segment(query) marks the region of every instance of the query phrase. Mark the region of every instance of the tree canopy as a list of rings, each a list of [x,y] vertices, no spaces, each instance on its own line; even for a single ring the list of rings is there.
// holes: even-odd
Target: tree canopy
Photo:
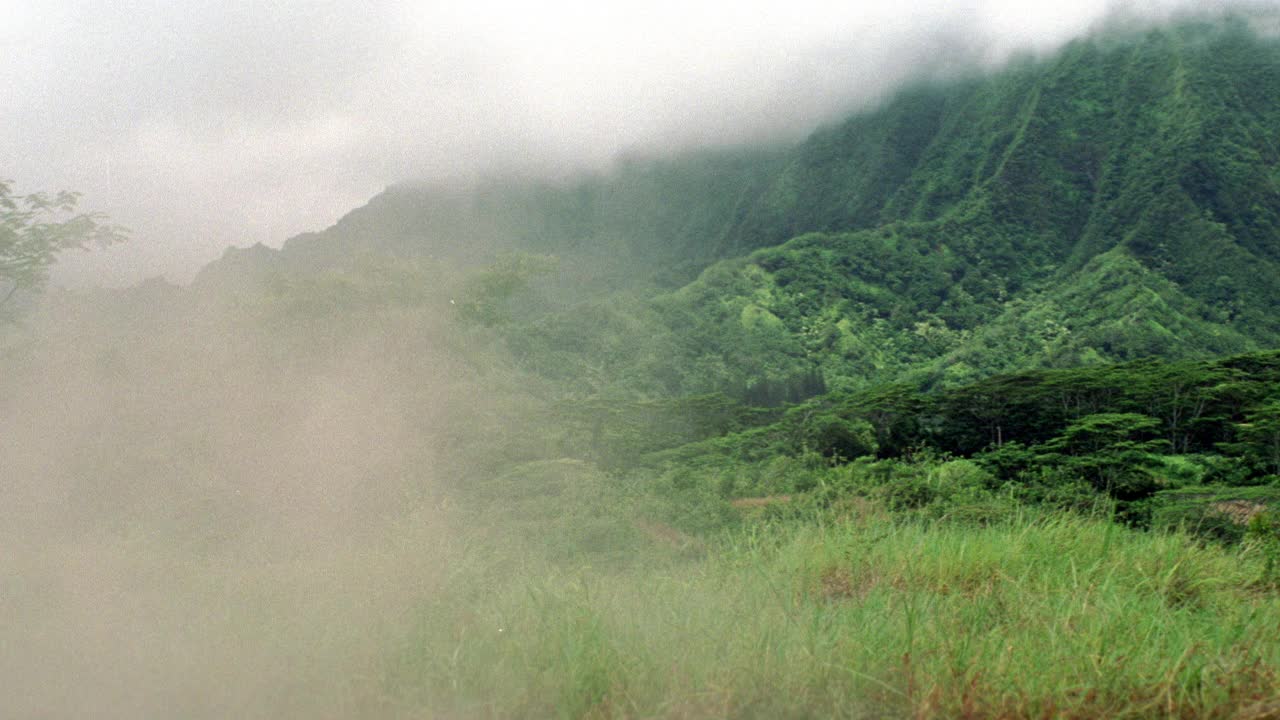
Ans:
[[[102,213],[78,211],[79,193],[64,191],[53,193],[40,192],[24,195],[14,194],[12,181],[0,180],[0,308],[19,290],[30,291],[39,290],[47,280],[49,269],[59,253],[72,249],[84,249],[92,244],[107,245],[124,240],[125,229],[109,223]]]

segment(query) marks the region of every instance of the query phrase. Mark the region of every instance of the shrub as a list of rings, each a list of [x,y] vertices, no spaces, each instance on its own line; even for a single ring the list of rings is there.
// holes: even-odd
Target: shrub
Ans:
[[[1158,529],[1184,529],[1199,536],[1234,545],[1244,540],[1251,523],[1256,516],[1274,514],[1280,507],[1280,487],[1271,486],[1253,487],[1210,487],[1200,486],[1160,492],[1152,500],[1152,527]]]

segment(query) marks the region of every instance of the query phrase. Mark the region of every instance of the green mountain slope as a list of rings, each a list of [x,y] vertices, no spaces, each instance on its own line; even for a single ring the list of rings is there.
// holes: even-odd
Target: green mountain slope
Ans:
[[[799,231],[817,230],[707,272],[693,286],[661,301],[673,308],[674,326],[696,328],[688,352],[703,344],[732,359],[737,348],[754,348],[724,375],[779,379],[816,367],[830,384],[858,384],[926,370],[940,379],[961,381],[998,371],[1150,356],[1202,357],[1280,344],[1280,284],[1277,169],[1280,165],[1280,44],[1254,36],[1242,21],[1156,30],[1141,38],[1077,41],[1051,62],[1014,68],[994,78],[904,94],[884,110],[819,134],[802,147],[737,231],[741,246],[770,245]],[[744,328],[732,327],[733,315],[741,309]]]
[[[649,395],[728,391],[768,401],[802,397],[825,387],[850,388],[908,377],[952,384],[1003,371],[1159,356],[1194,358],[1280,346],[1280,41],[1254,32],[1247,18],[1189,22],[1136,34],[1110,33],[1076,41],[1047,61],[1022,61],[993,75],[907,89],[878,110],[822,130],[794,148],[704,152],[667,160],[628,162],[612,173],[558,183],[509,180],[462,192],[393,187],[325,232],[294,238],[272,259],[238,254],[208,268],[201,278],[211,284],[232,265],[253,264],[269,276],[341,267],[364,254],[428,256],[481,267],[507,252],[558,256],[558,269],[542,287],[559,289],[558,303],[526,303],[503,331],[521,363],[542,373]],[[473,298],[466,307],[488,307],[504,298]]]
[[[273,270],[309,272],[348,264],[353,257],[370,253],[393,256],[431,256],[470,265],[508,251],[547,253],[580,259],[621,276],[628,273],[646,281],[656,272],[672,283],[688,282],[700,268],[719,258],[715,251],[743,204],[749,203],[778,171],[785,151],[767,147],[700,151],[672,160],[636,159],[624,161],[613,172],[559,181],[532,179],[491,179],[469,189],[404,184],[391,187],[326,230],[290,238],[272,262]],[[238,264],[238,252],[209,265],[197,282],[219,283],[219,276],[244,274],[244,267],[229,271],[224,266]]]

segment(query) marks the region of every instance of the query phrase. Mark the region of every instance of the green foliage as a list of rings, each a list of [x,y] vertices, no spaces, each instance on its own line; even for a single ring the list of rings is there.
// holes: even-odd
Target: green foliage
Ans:
[[[350,260],[347,266],[316,273],[294,274],[277,273],[266,279],[262,311],[273,321],[284,323],[315,321],[339,322],[352,317],[365,317],[394,308],[430,308],[441,311],[442,286],[447,273],[444,267],[425,261],[405,261],[382,256],[364,255]]]
[[[927,507],[939,496],[929,453],[940,451],[958,458],[972,458],[988,477],[974,503],[1015,501],[1088,512],[1099,508],[1135,525],[1149,522],[1153,496],[1168,489],[1209,484],[1240,486],[1268,483],[1267,469],[1247,457],[1221,454],[1252,446],[1219,438],[1235,438],[1245,418],[1255,418],[1280,375],[1280,353],[1270,352],[1203,362],[1164,363],[1151,361],[999,376],[961,387],[925,390],[899,385],[848,393],[828,393],[776,414],[740,412],[737,427],[688,444],[647,454],[644,463],[698,469],[703,481],[722,489],[724,495],[775,494],[841,486],[841,492],[867,493],[873,484],[890,506],[899,509]],[[783,461],[778,456],[801,459],[807,452],[823,458],[829,467],[869,454],[908,464],[909,470],[889,471],[882,482],[849,485],[826,472],[791,470],[793,482],[762,481],[760,469]]]
[[[640,532],[634,523],[637,513],[635,494],[588,463],[570,458],[538,461],[515,465],[496,477],[472,479],[464,491],[475,507],[475,522],[501,524],[508,539],[518,544],[535,545],[556,560],[580,559],[589,555],[599,562],[622,563],[640,538]]]
[[[727,391],[819,371],[829,389],[856,389],[913,376],[932,383],[964,385],[992,374],[1036,367],[1064,367],[1146,357],[1203,358],[1280,345],[1280,328],[1269,309],[1280,273],[1273,238],[1255,224],[1278,202],[1269,167],[1275,163],[1270,118],[1280,117],[1280,108],[1270,96],[1243,105],[1221,91],[1223,73],[1271,84],[1280,48],[1239,28],[1184,27],[1159,31],[1141,39],[1079,41],[1049,63],[1018,66],[996,77],[907,91],[883,109],[818,133],[794,151],[789,162],[726,233],[725,248],[759,250],[710,267],[692,284],[655,301],[661,324],[653,331],[675,345],[671,385],[684,392]],[[1184,438],[1170,437],[1179,452]]]
[[[506,564],[487,544],[450,557],[452,565],[474,570],[455,575],[419,613],[419,625],[388,664],[384,684],[398,714],[597,717],[1043,717],[1248,717],[1258,698],[1274,697],[1280,657],[1271,628],[1280,623],[1275,602],[1250,587],[1262,564],[1258,557],[1225,548],[1200,546],[1187,536],[1119,530],[1102,521],[1068,517],[1022,517],[981,527],[898,521],[864,516],[837,523],[778,523],[741,529],[720,539],[706,555],[673,564],[651,550],[651,559],[622,572],[552,566],[530,559],[492,578],[475,569]]]
[[[1257,512],[1248,521],[1246,539],[1257,547],[1263,558],[1263,568],[1258,584],[1275,589],[1280,589],[1280,509],[1274,508]]]
[[[1262,402],[1245,411],[1242,421],[1234,424],[1235,442],[1220,443],[1219,447],[1231,454],[1240,456],[1250,461],[1264,472],[1275,475],[1280,475],[1280,398],[1273,398]]]
[[[78,212],[79,194],[65,191],[53,194],[35,193],[22,196],[14,195],[12,181],[0,180],[0,308],[19,290],[31,291],[40,289],[47,279],[48,269],[60,253],[74,249],[86,249],[90,244],[106,245],[124,240],[123,228],[108,224],[102,214]]]
[[[1228,543],[1238,543],[1247,536],[1253,517],[1280,509],[1280,485],[1250,487],[1190,487],[1160,492],[1153,498],[1152,527],[1162,529],[1181,529],[1201,536]]]
[[[557,184],[497,179],[466,193],[395,187],[323,233],[297,238],[273,259],[286,273],[323,270],[362,252],[481,265],[453,298],[458,315],[477,327],[499,329],[522,368],[567,387],[578,397],[639,399],[721,393],[757,406],[796,403],[828,391],[855,392],[899,382],[960,388],[999,374],[1149,359],[1204,359],[1280,346],[1280,322],[1273,311],[1280,266],[1275,240],[1280,196],[1274,128],[1280,126],[1280,93],[1233,91],[1233,87],[1276,88],[1280,44],[1238,21],[1177,24],[1140,35],[1116,33],[1076,41],[1044,61],[1018,63],[992,75],[909,87],[879,108],[823,129],[795,147],[698,152],[666,160],[628,159],[613,172]],[[1170,408],[1136,410],[1162,420],[1174,452],[1185,453],[1195,441],[1194,419]],[[558,271],[528,261],[553,256]]]
[[[1152,438],[1159,426],[1159,420],[1135,413],[1097,413],[1075,420],[1058,436],[1039,446],[1041,460],[1051,465],[1057,465],[1092,482],[1099,489],[1119,498],[1134,499],[1148,496],[1159,485],[1151,471],[1158,462],[1156,455],[1167,448],[1165,441]]]
[[[838,460],[845,460],[875,454],[877,450],[874,428],[866,420],[845,418],[832,412],[801,406],[788,411],[782,422],[793,426],[798,451],[814,451],[826,457]]]
[[[915,512],[925,517],[983,524],[1008,517],[1017,510],[1017,503],[1010,498],[993,492],[996,482],[996,478],[979,465],[968,460],[935,461],[931,459],[918,459],[908,463],[880,462],[888,464],[887,472],[881,476],[872,471],[867,478],[877,481],[872,486],[870,496],[882,500],[890,510]]]
[[[493,264],[469,277],[461,290],[459,298],[454,302],[460,315],[466,320],[487,327],[495,327],[513,322],[516,318],[528,316],[530,295],[535,280],[552,272],[556,264],[555,257],[518,254],[503,255]]]

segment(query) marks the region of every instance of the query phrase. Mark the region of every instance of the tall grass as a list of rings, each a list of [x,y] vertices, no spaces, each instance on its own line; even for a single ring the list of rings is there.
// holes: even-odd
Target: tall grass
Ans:
[[[1280,599],[1255,583],[1262,563],[1248,552],[1201,545],[1183,535],[1134,532],[1100,521],[1059,514],[981,527],[896,521],[762,524],[735,531],[692,560],[652,554],[620,568],[573,568],[512,556],[480,541],[458,557],[445,590],[421,609],[420,621],[387,670],[389,693],[404,713],[454,717],[762,717],[1231,717],[1262,707],[1280,692]]]

